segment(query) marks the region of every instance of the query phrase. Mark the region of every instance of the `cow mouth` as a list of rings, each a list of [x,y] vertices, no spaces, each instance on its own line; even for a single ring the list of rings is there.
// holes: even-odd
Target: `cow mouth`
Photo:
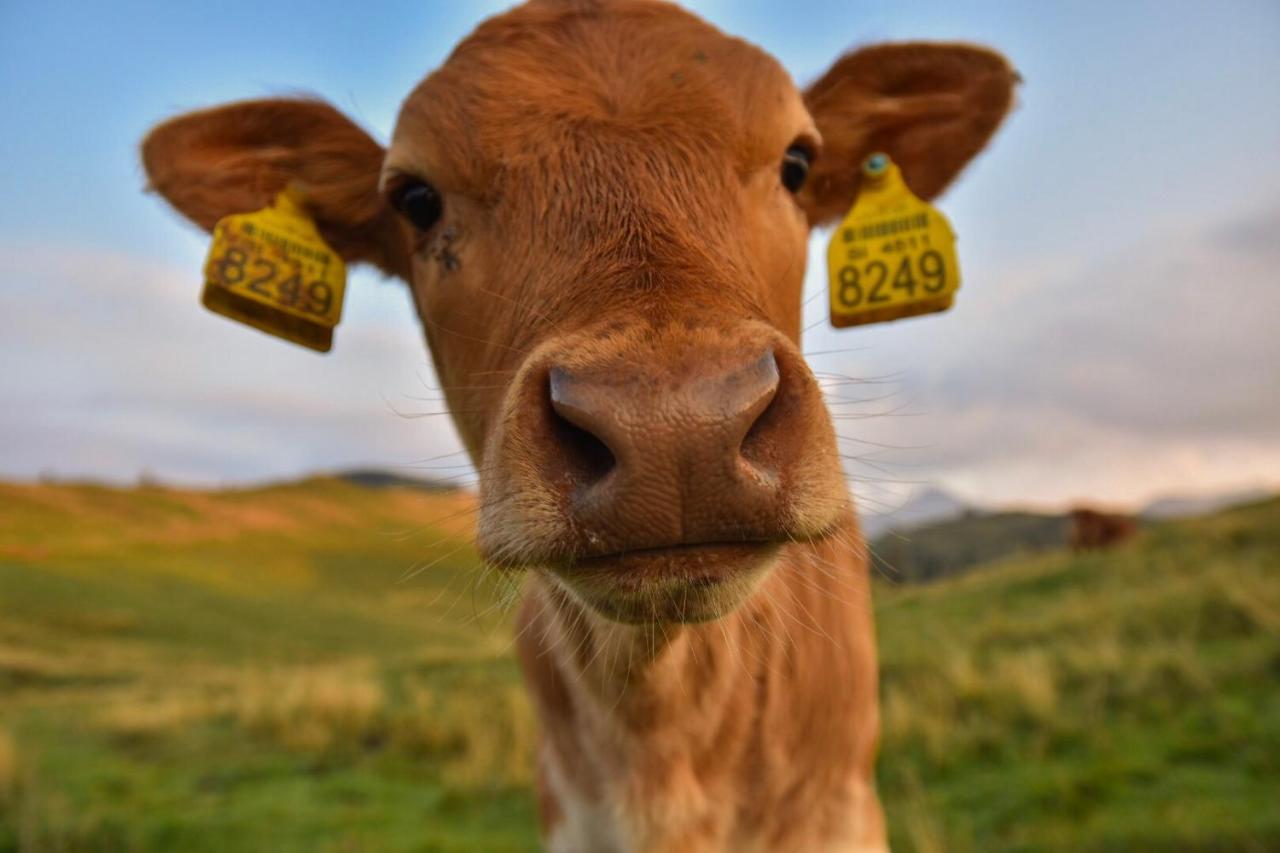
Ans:
[[[721,617],[743,602],[773,566],[782,547],[781,543],[760,541],[687,544],[595,555],[550,569],[554,577],[582,602],[611,620],[636,624],[659,622],[704,622]]]

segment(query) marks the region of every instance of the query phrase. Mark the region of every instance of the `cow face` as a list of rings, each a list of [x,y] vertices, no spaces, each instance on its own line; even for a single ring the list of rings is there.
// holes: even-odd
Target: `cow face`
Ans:
[[[408,281],[454,418],[480,475],[479,547],[497,565],[541,571],[600,614],[626,622],[714,619],[743,601],[787,543],[830,535],[850,512],[832,427],[815,380],[799,352],[801,292],[810,227],[844,213],[857,193],[860,160],[875,149],[890,153],[917,194],[933,197],[986,142],[1008,109],[1015,75],[996,54],[967,46],[910,44],[868,48],[846,56],[802,95],[773,58],[665,3],[533,3],[486,22],[409,95],[386,151],[330,107],[313,101],[253,101],[180,117],[155,129],[143,146],[151,183],[184,213],[207,228],[226,213],[259,208],[287,183],[301,184],[322,232],[348,260],[369,261]]]

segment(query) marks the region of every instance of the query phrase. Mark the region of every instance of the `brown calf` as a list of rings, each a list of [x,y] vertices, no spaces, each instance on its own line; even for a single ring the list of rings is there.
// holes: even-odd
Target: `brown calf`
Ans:
[[[1069,537],[1069,546],[1076,552],[1094,549],[1104,549],[1112,547],[1132,537],[1137,531],[1137,523],[1131,516],[1105,513],[1086,507],[1077,507],[1070,512],[1071,526]]]
[[[347,260],[369,262],[409,283],[458,427],[480,476],[479,547],[488,561],[529,574],[519,618],[519,650],[543,730],[540,791],[546,843],[554,850],[877,850],[886,843],[872,776],[878,729],[875,649],[865,557],[822,395],[800,352],[801,290],[810,228],[842,215],[859,191],[859,162],[875,149],[889,152],[919,196],[934,197],[987,142],[1009,108],[1015,74],[998,54],[964,45],[902,44],[869,47],[845,56],[802,94],[772,57],[664,2],[533,2],[484,23],[407,97],[387,151],[328,105],[303,99],[246,102],[181,116],[154,129],[142,147],[149,182],[179,210],[206,229],[227,213],[260,209],[289,181],[301,185],[323,234]]]

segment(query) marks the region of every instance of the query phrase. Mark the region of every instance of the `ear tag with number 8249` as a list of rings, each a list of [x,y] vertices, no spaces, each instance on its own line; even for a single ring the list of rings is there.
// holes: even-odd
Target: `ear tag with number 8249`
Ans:
[[[331,350],[332,331],[340,319],[346,279],[344,261],[324,242],[295,188],[285,188],[270,207],[255,212],[226,216],[216,224],[204,271],[203,304],[212,311],[322,353]]]
[[[960,283],[954,235],[944,215],[914,195],[904,182],[898,168],[885,154],[875,153],[863,163],[863,187],[849,213],[833,234],[828,248],[828,264],[831,322],[837,328],[892,320],[949,309]]]

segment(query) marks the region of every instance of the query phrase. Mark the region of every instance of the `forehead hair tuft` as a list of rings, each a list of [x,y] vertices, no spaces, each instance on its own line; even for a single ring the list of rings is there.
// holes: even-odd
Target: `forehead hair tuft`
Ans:
[[[667,3],[630,0],[606,4],[587,0],[550,0],[526,5],[482,23],[406,100],[391,148],[409,146],[462,190],[480,194],[488,191],[497,171],[516,168],[569,135],[585,130],[605,141],[612,135],[644,140],[652,147],[672,146],[700,150],[740,171],[775,159],[782,153],[775,135],[794,131],[777,128],[780,111],[787,123],[805,115],[800,97],[786,72],[771,56],[746,42],[726,35],[687,12]]]

